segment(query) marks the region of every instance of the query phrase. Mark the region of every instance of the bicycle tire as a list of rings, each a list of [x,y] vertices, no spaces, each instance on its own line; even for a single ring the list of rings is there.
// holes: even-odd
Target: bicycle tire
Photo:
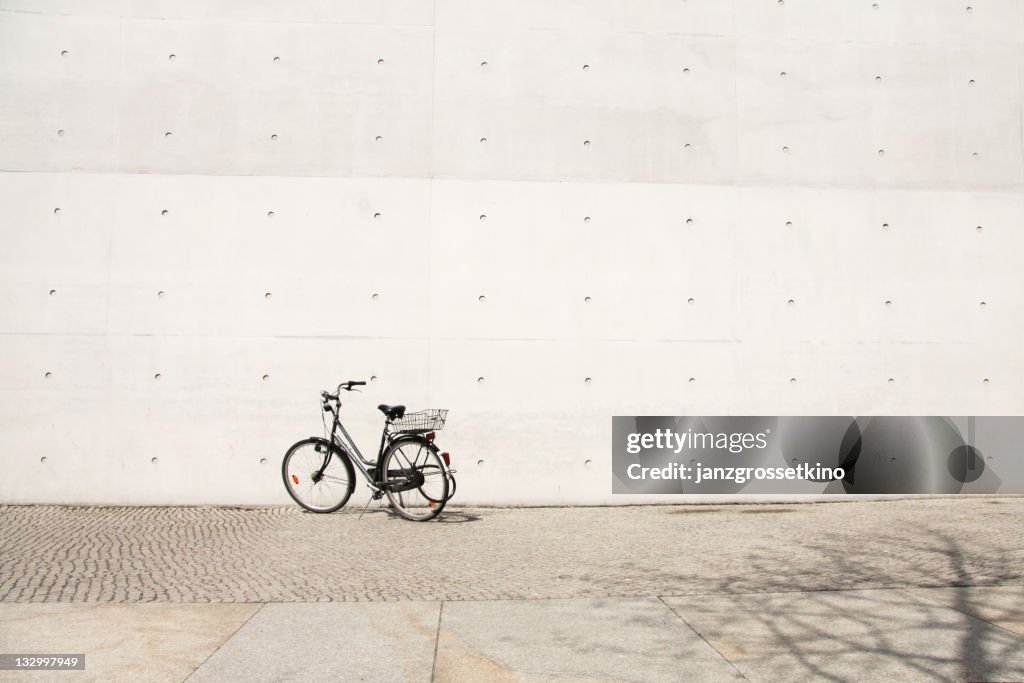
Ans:
[[[303,508],[310,512],[321,514],[335,512],[346,504],[350,498],[354,489],[355,477],[354,470],[348,456],[337,446],[317,437],[311,437],[293,444],[286,453],[282,462],[282,477],[287,491],[292,499]],[[308,504],[296,493],[296,488],[302,485],[308,472],[303,473],[297,472],[289,472],[289,465],[293,457],[307,446],[330,448],[332,462],[337,459],[342,465],[346,473],[347,480],[344,485],[343,493],[337,503],[331,501],[327,505],[319,506]],[[302,477],[297,481],[291,476]]]
[[[440,457],[424,438],[403,438],[392,442],[381,458],[380,473],[383,489],[392,507],[397,514],[410,521],[428,521],[437,517],[443,509],[450,498],[448,476]],[[411,472],[429,470],[429,480],[416,488],[405,491],[391,491],[387,485],[396,481],[389,473],[399,472]],[[411,447],[414,454],[410,456],[405,450]]]

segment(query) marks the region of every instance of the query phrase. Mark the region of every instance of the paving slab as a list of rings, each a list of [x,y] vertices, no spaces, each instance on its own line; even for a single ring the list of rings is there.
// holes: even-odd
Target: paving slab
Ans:
[[[911,593],[978,618],[997,626],[1024,636],[1024,586],[1000,586],[990,587],[915,588],[909,589]]]
[[[891,680],[896,681],[1024,681],[1024,637],[902,590],[866,590],[860,591],[672,597],[663,600],[751,680],[772,681],[830,680],[835,681]]]
[[[332,681],[430,681],[432,669],[440,604],[435,602],[406,602],[402,603],[369,603],[267,604],[187,679],[191,683],[210,681],[245,681],[249,683],[264,681]]]
[[[0,652],[26,654],[85,654],[86,669],[82,671],[22,672],[0,671],[0,681],[182,681],[261,607],[255,604],[68,604],[23,604],[0,603]]]
[[[737,671],[657,598],[544,600],[446,602],[443,607],[435,673],[435,681],[465,682],[544,681],[566,680],[581,681],[742,681]]]

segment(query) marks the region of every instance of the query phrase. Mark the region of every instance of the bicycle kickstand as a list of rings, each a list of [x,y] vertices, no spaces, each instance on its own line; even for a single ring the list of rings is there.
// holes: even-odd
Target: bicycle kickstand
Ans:
[[[357,519],[358,522],[361,518],[370,504],[370,503],[383,497],[383,493],[378,490],[374,490],[370,489],[372,490],[372,494]]]

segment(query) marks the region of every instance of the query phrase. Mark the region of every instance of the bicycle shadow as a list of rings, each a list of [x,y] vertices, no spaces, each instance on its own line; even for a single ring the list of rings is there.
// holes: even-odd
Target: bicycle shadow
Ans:
[[[380,520],[390,520],[405,523],[416,523],[406,520],[389,508],[382,507],[366,509],[364,513],[360,510],[350,510],[340,511],[333,514],[341,514],[358,517],[361,515],[365,518]],[[455,524],[476,522],[482,520],[482,516],[463,511],[446,509],[439,516],[427,522],[429,524]]]
[[[445,510],[441,514],[434,522],[444,524],[475,522],[482,520],[481,516],[472,514],[467,512],[457,511],[452,511]]]

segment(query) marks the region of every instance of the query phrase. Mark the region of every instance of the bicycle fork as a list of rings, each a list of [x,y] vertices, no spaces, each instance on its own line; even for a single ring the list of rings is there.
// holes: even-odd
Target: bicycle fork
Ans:
[[[322,448],[325,452],[324,459],[322,465],[318,470],[314,471],[311,477],[313,483],[319,483],[323,477],[331,457],[331,449],[318,444],[314,447],[316,452],[321,452]]]

